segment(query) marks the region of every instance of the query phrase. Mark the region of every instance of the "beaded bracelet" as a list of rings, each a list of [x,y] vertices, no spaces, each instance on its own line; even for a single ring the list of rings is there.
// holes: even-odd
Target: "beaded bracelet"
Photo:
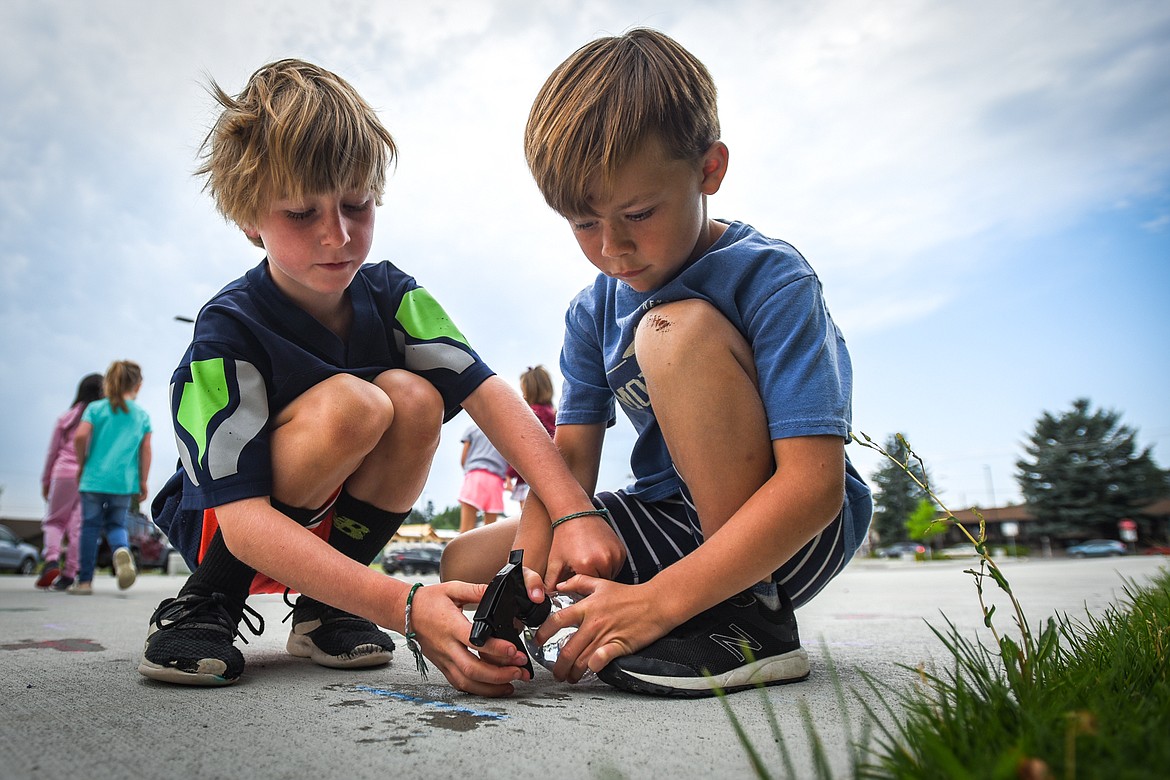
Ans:
[[[421,582],[415,582],[411,588],[406,599],[404,626],[404,631],[408,648],[414,657],[418,670],[425,680],[428,675],[428,668],[422,651],[417,641],[416,634],[411,628],[411,622],[412,602],[416,592],[423,586]]]
[[[567,515],[551,523],[550,530],[554,530],[559,526],[567,521],[585,516],[598,516],[604,518],[609,518],[609,510],[605,508],[588,510]]]

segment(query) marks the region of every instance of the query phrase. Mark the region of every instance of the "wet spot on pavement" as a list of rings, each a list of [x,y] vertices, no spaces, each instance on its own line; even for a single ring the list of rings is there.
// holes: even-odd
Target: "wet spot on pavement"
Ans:
[[[98,652],[105,651],[105,647],[92,640],[76,638],[39,641],[26,640],[21,642],[6,644],[0,644],[0,650],[49,649],[64,652]]]
[[[478,709],[455,704],[426,695],[419,695],[402,691],[363,685],[327,686],[326,690],[343,690],[353,693],[359,692],[382,698],[419,706],[425,710],[417,716],[420,720],[430,726],[447,730],[465,732],[470,731],[483,725],[508,719],[508,715],[498,711]],[[353,706],[359,703],[368,705],[368,701],[357,702],[348,699],[339,706]],[[436,688],[436,686],[423,686],[427,688]]]
[[[458,732],[466,732],[474,730],[492,718],[485,718],[483,714],[460,711],[440,711],[438,712],[425,712],[419,717],[430,726]]]

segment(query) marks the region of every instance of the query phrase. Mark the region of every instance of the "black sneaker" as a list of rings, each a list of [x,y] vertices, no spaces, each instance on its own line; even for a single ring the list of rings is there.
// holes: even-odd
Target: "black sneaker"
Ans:
[[[75,578],[62,574],[57,576],[48,589],[54,591],[61,592],[66,591],[74,584]]]
[[[286,601],[291,607],[292,628],[285,648],[291,655],[308,658],[320,665],[331,668],[364,668],[389,664],[394,646],[392,639],[371,621],[340,610],[303,595],[299,596],[294,606],[289,602],[286,592]]]
[[[795,682],[807,678],[810,670],[806,654],[800,645],[796,621],[790,601],[781,589],[781,608],[774,611],[766,607],[747,590],[695,616],[647,647],[635,653],[615,659],[598,673],[601,680],[615,687],[635,693],[691,698],[715,696],[718,689],[728,693],[759,686]]]
[[[144,676],[160,681],[179,684],[205,686],[220,686],[235,683],[244,669],[244,657],[232,642],[236,636],[241,636],[237,627],[238,619],[230,613],[226,594],[217,592],[209,595],[190,593],[162,601],[152,616],[143,656],[138,669]],[[263,632],[263,617],[244,604],[243,609],[259,619],[259,630],[241,613],[242,620],[255,636]]]

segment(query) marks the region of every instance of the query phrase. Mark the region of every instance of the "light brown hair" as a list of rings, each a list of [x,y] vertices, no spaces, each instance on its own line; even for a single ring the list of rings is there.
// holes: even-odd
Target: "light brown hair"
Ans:
[[[115,361],[108,368],[104,378],[103,386],[105,395],[114,411],[129,412],[125,397],[136,390],[142,383],[142,372],[139,365],[131,361]]]
[[[553,397],[553,385],[550,375],[543,365],[527,368],[520,378],[520,385],[523,398],[529,405],[542,404],[552,405]]]
[[[636,28],[620,36],[600,38],[581,47],[553,71],[539,92],[530,111],[525,134],[525,155],[530,169],[548,205],[562,215],[584,216],[593,213],[588,201],[589,188],[599,175],[603,188],[611,186],[616,171],[650,138],[658,139],[671,159],[695,160],[720,138],[716,88],[706,66],[673,39],[653,29]]]
[[[261,67],[249,79],[243,91],[233,99],[212,80],[208,89],[223,109],[199,150],[203,161],[195,173],[206,177],[205,190],[210,192],[221,214],[241,227],[254,226],[262,212],[275,200],[346,191],[370,192],[379,206],[384,192],[387,166],[394,161],[397,151],[393,139],[374,112],[350,84],[332,72],[298,59],[284,59]]]

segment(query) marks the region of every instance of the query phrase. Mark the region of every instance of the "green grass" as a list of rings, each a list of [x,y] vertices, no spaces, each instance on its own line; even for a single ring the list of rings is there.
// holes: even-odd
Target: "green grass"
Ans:
[[[870,757],[856,775],[868,778],[946,777],[951,778],[1150,778],[1170,775],[1170,573],[1163,571],[1151,586],[1139,589],[1131,583],[1126,585],[1127,604],[1111,606],[1104,614],[1080,620],[1064,615],[1050,620],[1043,633],[1044,648],[1034,657],[1031,677],[1020,675],[1011,655],[1019,651],[1010,645],[995,650],[963,636],[948,622],[946,631],[935,630],[954,663],[943,672],[923,672],[923,684],[909,691],[894,691],[870,678],[866,681],[882,706],[865,708],[877,729]]]
[[[944,670],[917,668],[919,683],[903,690],[878,681],[862,672],[866,693],[852,692],[865,716],[855,736],[840,680],[831,664],[829,669],[846,724],[851,776],[862,778],[1021,778],[1028,780],[1071,780],[1075,778],[1141,779],[1170,777],[1170,571],[1163,569],[1148,586],[1125,583],[1126,601],[1083,619],[1062,615],[1048,619],[1039,634],[1033,631],[1005,575],[988,552],[983,517],[977,538],[958,525],[974,546],[978,567],[966,570],[973,577],[988,642],[962,635],[948,619],[945,629],[930,627],[949,653],[949,664]],[[801,715],[814,766],[797,771],[766,697],[773,736],[780,748],[782,777],[832,778],[830,765],[809,709],[802,704]],[[911,473],[911,459],[922,462],[905,440],[907,458],[898,461],[863,433],[854,440],[898,463],[945,513],[944,523],[955,519],[931,489]],[[996,606],[988,606],[983,589],[990,584],[1006,594],[1011,603],[1012,634],[1003,633],[995,621]],[[724,707],[758,777],[773,776],[724,699]]]
[[[945,629],[931,628],[949,653],[950,666],[942,670],[914,669],[920,682],[902,690],[863,674],[867,691],[852,691],[864,714],[859,729],[847,728],[851,776],[859,778],[1105,778],[1121,780],[1170,776],[1170,572],[1163,569],[1151,584],[1142,588],[1127,582],[1125,603],[1111,606],[1101,615],[1077,619],[1063,614],[1049,620],[1037,641],[1027,674],[1021,673],[1019,645],[1005,637],[996,648],[964,636],[948,621]],[[779,766],[770,768],[750,741],[725,698],[724,707],[758,777],[832,778],[828,758],[807,705],[800,705],[805,737],[811,748],[813,766],[797,769],[770,706],[765,705],[780,754]],[[831,662],[829,670],[842,712],[847,713],[843,688]]]

